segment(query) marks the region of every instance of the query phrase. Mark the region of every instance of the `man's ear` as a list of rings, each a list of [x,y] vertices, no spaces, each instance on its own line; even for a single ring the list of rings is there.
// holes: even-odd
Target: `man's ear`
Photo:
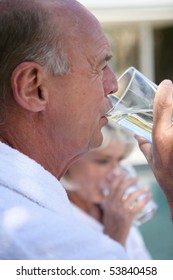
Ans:
[[[13,93],[13,96],[17,103],[23,108],[32,112],[38,112],[44,110],[46,105],[48,101],[48,93],[47,89],[43,84],[45,73],[42,67],[38,64],[34,62],[24,62],[20,64],[14,69],[14,70],[11,77],[11,85]]]

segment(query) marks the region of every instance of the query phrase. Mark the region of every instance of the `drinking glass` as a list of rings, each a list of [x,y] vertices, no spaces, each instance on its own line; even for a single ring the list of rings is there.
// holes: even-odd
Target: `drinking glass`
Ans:
[[[157,89],[157,85],[155,84],[146,77],[143,74],[133,67],[130,67],[122,74],[118,80],[118,91],[112,94],[108,95],[108,99],[112,105],[111,109],[108,111],[107,116],[109,120],[115,122],[131,131],[135,134],[143,137],[151,142],[152,140],[151,135],[153,123],[153,104],[155,93]]]
[[[152,199],[150,199],[147,203],[142,209],[136,216],[133,222],[136,226],[139,226],[144,223],[150,220],[156,214],[158,210],[158,206],[154,200]],[[127,174],[127,178],[137,177],[136,171],[132,166],[124,166],[123,169]],[[131,193],[132,193],[142,187],[138,183],[128,188],[127,189],[124,194],[124,197],[126,197]],[[137,198],[135,203],[139,202],[140,201],[145,198],[145,194],[141,195]]]

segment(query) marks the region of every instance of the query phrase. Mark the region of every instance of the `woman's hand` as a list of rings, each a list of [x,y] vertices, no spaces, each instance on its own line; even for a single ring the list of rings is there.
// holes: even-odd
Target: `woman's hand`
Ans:
[[[109,193],[106,197],[103,206],[104,215],[103,217],[104,233],[108,235],[119,242],[124,245],[132,223],[136,215],[138,214],[151,198],[151,194],[149,194],[147,188],[141,188],[125,196],[125,191],[131,186],[137,183],[137,178],[133,178],[127,179],[127,174],[121,173],[123,174],[111,176],[111,181],[110,178],[105,181],[105,185],[109,186]],[[137,201],[138,196],[145,194],[143,200]]]

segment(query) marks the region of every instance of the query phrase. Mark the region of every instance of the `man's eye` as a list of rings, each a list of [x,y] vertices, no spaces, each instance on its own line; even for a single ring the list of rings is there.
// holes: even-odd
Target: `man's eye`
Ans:
[[[104,72],[107,68],[108,65],[106,65],[102,67],[99,74],[103,79]]]
[[[102,69],[102,71],[106,70],[106,69],[108,66],[108,64],[105,64]]]

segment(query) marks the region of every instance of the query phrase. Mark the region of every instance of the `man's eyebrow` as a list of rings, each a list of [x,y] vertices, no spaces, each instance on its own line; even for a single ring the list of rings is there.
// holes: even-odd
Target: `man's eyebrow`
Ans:
[[[103,56],[98,65],[104,65],[106,61],[107,62],[110,61],[112,59],[113,55],[111,54],[105,54],[107,55]]]
[[[113,55],[112,54],[108,54],[105,56],[105,60],[108,61],[112,59]]]
[[[105,64],[105,61],[107,63],[108,62],[112,59],[113,55],[111,54],[106,54],[103,59],[102,64]]]

